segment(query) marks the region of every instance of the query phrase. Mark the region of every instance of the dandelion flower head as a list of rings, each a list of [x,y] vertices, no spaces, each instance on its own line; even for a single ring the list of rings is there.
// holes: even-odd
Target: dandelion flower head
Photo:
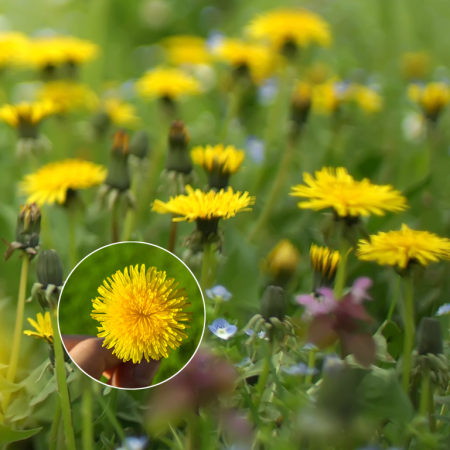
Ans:
[[[219,169],[221,173],[233,174],[238,171],[244,159],[245,153],[243,150],[238,150],[233,146],[229,145],[225,147],[222,143],[214,146],[208,145],[204,147],[199,146],[194,148],[191,153],[191,156],[194,163],[203,168],[208,172],[212,172],[215,170]]]
[[[371,235],[369,240],[360,240],[356,254],[360,260],[370,261],[374,261],[381,265],[388,265],[395,266],[400,269],[406,269],[412,263],[416,263],[425,266],[432,262],[436,262],[443,259],[450,260],[450,240],[429,232],[410,229],[407,225],[403,224],[400,230],[385,232],[381,232],[375,235]]]
[[[315,172],[314,176],[308,173],[303,174],[304,184],[292,187],[291,195],[308,199],[297,204],[300,208],[318,210],[332,208],[339,217],[350,217],[368,216],[372,214],[379,215],[384,215],[386,211],[393,212],[399,212],[406,209],[406,198],[402,196],[400,192],[395,190],[389,185],[376,185],[367,179],[357,181],[342,167],[335,169],[326,167]]]
[[[98,336],[105,338],[103,346],[109,349],[114,348],[113,354],[124,361],[131,360],[135,363],[140,363],[143,358],[157,360],[168,357],[171,351],[177,349],[187,337],[185,330],[190,327],[184,323],[192,320],[192,313],[183,311],[190,306],[185,288],[177,288],[178,284],[174,278],[167,278],[166,272],[158,271],[156,267],[146,269],[143,264],[124,268],[123,272],[119,270],[104,282],[98,289],[100,296],[93,300],[93,311],[90,316],[101,323]]]
[[[43,315],[42,313],[38,313],[36,317],[36,321],[28,317],[27,320],[36,331],[29,330],[25,330],[24,333],[25,335],[35,337],[44,340],[51,345],[53,342],[53,331],[51,321],[50,312],[48,311]]]
[[[211,60],[211,55],[209,54],[205,39],[197,36],[183,35],[175,35],[164,39],[161,43],[167,53],[168,63],[176,65],[189,65],[208,64]]]
[[[15,105],[9,104],[3,105],[0,109],[0,119],[12,127],[17,127],[25,124],[32,125],[36,125],[49,116],[58,112],[59,108],[53,102],[47,101],[38,101],[33,103],[23,102]]]

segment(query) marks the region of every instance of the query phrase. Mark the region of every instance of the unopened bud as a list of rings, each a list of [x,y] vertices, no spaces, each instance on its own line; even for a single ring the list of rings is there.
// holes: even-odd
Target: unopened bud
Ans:
[[[128,135],[125,131],[121,130],[115,133],[108,169],[108,175],[105,184],[111,188],[116,189],[121,192],[128,190],[131,184],[128,162],[129,150],[129,139]]]
[[[184,123],[180,120],[172,122],[169,132],[168,143],[168,150],[166,162],[166,171],[173,171],[185,174],[189,174],[192,170],[193,167],[191,158],[187,148],[189,140],[189,135]]]
[[[417,349],[419,355],[434,354],[434,355],[443,354],[443,347],[442,332],[440,322],[436,319],[427,317],[423,317],[421,321],[418,328],[417,337]]]
[[[138,158],[142,159],[146,157],[148,153],[149,147],[149,136],[147,132],[142,130],[135,133],[132,138],[129,145],[129,152]]]
[[[299,260],[300,255],[298,249],[287,239],[282,239],[268,255],[264,267],[264,271],[270,276],[273,283],[284,288],[289,282],[296,270]]]
[[[39,207],[34,203],[23,206],[21,205],[16,228],[16,241],[22,243],[26,247],[37,247],[39,243],[40,226],[41,218],[41,213]]]
[[[272,317],[276,318],[283,322],[285,317],[286,309],[287,308],[285,294],[284,290],[280,287],[276,286],[268,286],[265,290],[262,299],[261,298],[260,312],[263,318],[267,321]]]
[[[308,118],[312,103],[312,87],[307,83],[303,82],[299,82],[296,87],[293,96],[291,106],[291,118],[294,130],[299,130],[306,122]]]
[[[63,270],[62,263],[60,258],[55,250],[51,249],[52,250],[46,250],[41,252],[37,260],[37,277],[39,282],[45,288],[49,285],[62,286],[63,282]]]

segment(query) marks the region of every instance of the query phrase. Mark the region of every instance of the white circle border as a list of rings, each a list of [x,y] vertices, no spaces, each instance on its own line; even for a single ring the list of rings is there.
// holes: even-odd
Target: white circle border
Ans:
[[[124,388],[110,385],[96,379],[88,374],[78,366],[75,361],[71,359],[78,369],[91,379],[109,388],[125,390],[137,390],[150,389],[160,385],[168,381],[180,373],[191,361],[200,347],[204,336],[206,325],[206,307],[204,295],[199,282],[191,270],[184,261],[176,255],[168,250],[155,244],[139,241],[123,241],[119,242],[113,243],[100,247],[92,252],[79,261],[69,274],[65,280],[58,299],[57,315],[58,329],[61,341],[65,351],[70,356],[70,354],[67,350],[62,337],[59,320],[59,311],[62,295],[67,282],[72,274],[83,261],[95,253],[105,248],[116,245],[125,244],[143,244],[158,248],[168,253],[180,261],[185,266],[192,276],[196,283],[199,289],[203,303],[204,320],[202,333],[196,349],[190,359],[182,368],[169,378],[156,384],[140,388]]]

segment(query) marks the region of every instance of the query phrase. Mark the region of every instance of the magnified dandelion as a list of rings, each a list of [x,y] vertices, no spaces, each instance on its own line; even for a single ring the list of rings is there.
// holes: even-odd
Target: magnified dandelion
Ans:
[[[93,310],[91,317],[99,321],[102,325],[98,329],[98,336],[105,338],[103,346],[114,348],[113,354],[124,361],[131,360],[135,363],[140,363],[144,356],[147,361],[151,358],[155,360],[168,357],[171,351],[177,349],[188,336],[183,330],[190,327],[182,322],[192,321],[192,312],[183,311],[191,305],[188,301],[188,295],[184,288],[178,288],[174,278],[167,278],[165,271],[158,271],[156,267],[150,267],[147,271],[143,263],[139,269],[138,265],[125,268],[123,272],[119,270],[109,278],[98,289],[100,296],[93,300]]]

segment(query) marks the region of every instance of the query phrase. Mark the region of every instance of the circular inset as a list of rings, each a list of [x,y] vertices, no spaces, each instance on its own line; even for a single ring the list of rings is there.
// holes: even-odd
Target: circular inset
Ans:
[[[58,307],[58,317],[59,329],[65,349],[77,366],[90,377],[102,383],[124,389],[142,389],[162,383],[177,374],[192,358],[200,344],[205,325],[205,305],[200,285],[188,267],[177,257],[163,248],[143,242],[122,242],[100,248],[83,259],[73,270],[63,286]]]

